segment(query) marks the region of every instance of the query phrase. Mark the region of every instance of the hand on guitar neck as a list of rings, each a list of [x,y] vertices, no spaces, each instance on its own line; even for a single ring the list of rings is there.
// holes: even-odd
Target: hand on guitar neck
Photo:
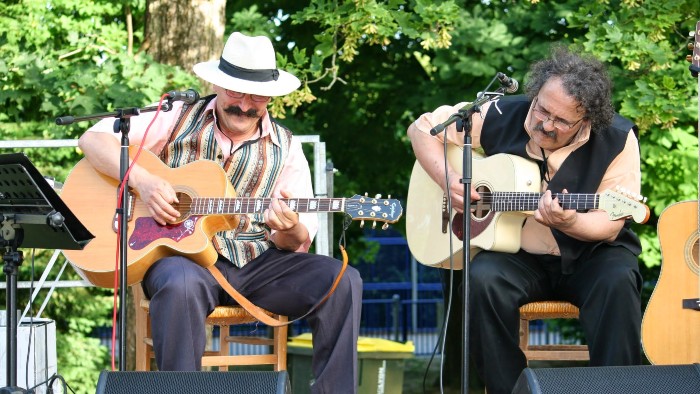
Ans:
[[[169,168],[150,152],[144,151],[139,159],[141,166],[172,184],[177,194],[177,209],[180,215],[175,222],[164,226],[157,223],[140,198],[132,198],[129,210],[127,279],[128,285],[140,282],[146,271],[156,260],[169,255],[184,255],[205,267],[216,263],[217,253],[210,240],[216,233],[236,228],[240,215],[253,214],[262,214],[271,207],[275,214],[340,212],[355,220],[383,223],[383,228],[398,221],[403,212],[400,202],[396,200],[356,195],[350,198],[273,198],[237,197],[222,168],[216,162],[205,160],[196,161],[177,168]],[[85,249],[78,251],[63,250],[64,254],[79,274],[95,285],[102,287],[113,287],[115,266],[114,261],[117,239],[113,226],[114,207],[107,203],[116,200],[117,181],[95,170],[87,160],[83,159],[74,168],[65,182],[61,197],[76,215],[96,237]],[[281,219],[273,225],[284,229]],[[107,202],[97,205],[93,201]],[[289,210],[282,208],[282,201]],[[180,183],[186,178],[187,185]]]
[[[471,248],[514,253],[520,248],[520,233],[524,219],[537,209],[542,194],[539,190],[540,180],[538,165],[531,161],[514,155],[498,154],[474,161],[474,183],[479,191],[480,199],[471,205]],[[416,162],[411,176],[407,205],[407,239],[410,250],[419,262],[425,265],[446,267],[450,257],[450,242],[457,246],[463,238],[462,213],[448,212],[446,198],[442,190]],[[607,212],[609,221],[630,218],[639,223],[644,223],[649,217],[649,210],[641,196],[632,196],[623,190],[613,191],[609,190],[599,194],[569,193],[556,193],[556,197],[563,208],[584,211],[595,209]],[[457,148],[448,150],[448,158],[453,164],[462,158]],[[492,189],[482,189],[477,186],[482,183],[490,185]],[[498,174],[490,173],[491,168],[499,168]],[[452,215],[452,228],[447,227]]]

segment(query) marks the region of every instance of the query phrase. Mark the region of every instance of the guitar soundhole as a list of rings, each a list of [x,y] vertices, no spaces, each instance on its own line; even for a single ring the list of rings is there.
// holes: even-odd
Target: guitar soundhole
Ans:
[[[176,192],[176,195],[179,202],[171,205],[179,211],[180,215],[177,220],[177,223],[184,221],[188,217],[190,216],[190,211],[192,204],[192,197],[188,194],[184,192]]]
[[[476,219],[481,219],[488,215],[491,210],[491,201],[485,201],[485,196],[489,195],[490,190],[485,186],[481,185],[476,188],[477,192],[482,195],[482,199],[472,204],[472,208],[474,211],[471,216]]]
[[[685,254],[685,259],[686,263],[691,271],[697,275],[700,273],[700,267],[698,263],[698,255],[700,252],[700,241],[699,237],[698,232],[694,232],[693,236],[686,241]]]

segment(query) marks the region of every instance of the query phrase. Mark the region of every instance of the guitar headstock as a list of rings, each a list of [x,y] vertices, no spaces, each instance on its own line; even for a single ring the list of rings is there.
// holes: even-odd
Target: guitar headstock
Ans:
[[[692,49],[693,53],[687,57],[687,60],[691,62],[691,66],[689,68],[693,77],[698,77],[698,73],[700,72],[700,21],[698,21],[694,32],[690,32],[691,37],[694,37],[694,43],[689,43],[688,45],[689,49]]]
[[[356,195],[346,199],[344,212],[354,220],[362,220],[362,226],[365,220],[373,221],[373,227],[375,227],[377,222],[385,222],[381,229],[386,229],[389,223],[396,223],[402,215],[403,211],[402,207],[399,201],[394,199],[382,199],[380,194],[374,197],[370,197],[365,194],[364,196]]]
[[[616,220],[630,217],[636,222],[641,224],[646,222],[650,215],[650,211],[646,203],[646,198],[639,195],[635,196],[628,192],[619,188],[614,191],[607,190],[599,195],[599,208],[608,212],[609,220]]]

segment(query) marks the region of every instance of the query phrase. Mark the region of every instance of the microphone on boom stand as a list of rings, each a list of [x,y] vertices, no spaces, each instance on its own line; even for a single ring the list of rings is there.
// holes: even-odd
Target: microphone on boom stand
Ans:
[[[500,83],[505,93],[510,94],[517,92],[519,85],[518,81],[516,79],[509,77],[504,73],[498,72],[496,76]]]
[[[471,129],[472,125],[471,118],[474,114],[481,111],[481,107],[488,102],[497,100],[506,93],[516,93],[519,87],[518,81],[499,71],[483,92],[478,93],[474,101],[466,105],[456,113],[451,115],[447,120],[431,129],[430,134],[434,136],[442,132],[451,124],[456,122],[457,131],[462,132],[464,137],[462,165],[462,177],[460,181],[464,188],[464,196],[468,200],[472,183],[471,170],[472,155],[471,146]],[[462,327],[462,338],[461,393],[465,394],[469,392],[468,386],[469,382],[469,324],[469,304],[468,300],[469,292],[468,275],[470,256],[471,218],[467,204],[462,220],[463,235],[462,240],[462,259],[463,263],[462,278],[462,310],[463,314]],[[494,92],[488,89],[497,79],[501,86]]]

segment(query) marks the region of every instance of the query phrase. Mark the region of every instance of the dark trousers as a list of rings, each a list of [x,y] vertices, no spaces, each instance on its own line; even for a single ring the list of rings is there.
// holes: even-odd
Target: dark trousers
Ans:
[[[623,247],[601,246],[593,251],[591,255],[577,262],[574,274],[566,275],[561,274],[561,262],[559,257],[534,255],[521,251],[515,254],[491,252],[481,252],[472,259],[469,272],[470,352],[489,394],[510,393],[520,373],[526,366],[526,359],[519,347],[519,307],[529,302],[547,300],[561,300],[570,302],[580,308],[580,323],[589,347],[591,366],[632,365],[641,364],[641,293],[642,279],[639,270],[637,257]]]
[[[149,299],[153,341],[157,365],[160,370],[193,371],[200,369],[206,342],[205,318],[217,305],[231,305],[236,303],[218,284],[212,275],[204,268],[183,257],[175,256],[161,259],[150,268],[143,282],[144,291]],[[232,286],[256,305],[271,312],[295,318],[304,314],[326,294],[343,264],[338,260],[320,255],[282,251],[272,248],[240,269],[220,258],[216,265]],[[357,348],[361,308],[362,281],[357,271],[349,265],[334,293],[306,318],[313,332],[313,346],[312,369],[316,380],[311,388],[312,393],[355,393],[358,379]]]

